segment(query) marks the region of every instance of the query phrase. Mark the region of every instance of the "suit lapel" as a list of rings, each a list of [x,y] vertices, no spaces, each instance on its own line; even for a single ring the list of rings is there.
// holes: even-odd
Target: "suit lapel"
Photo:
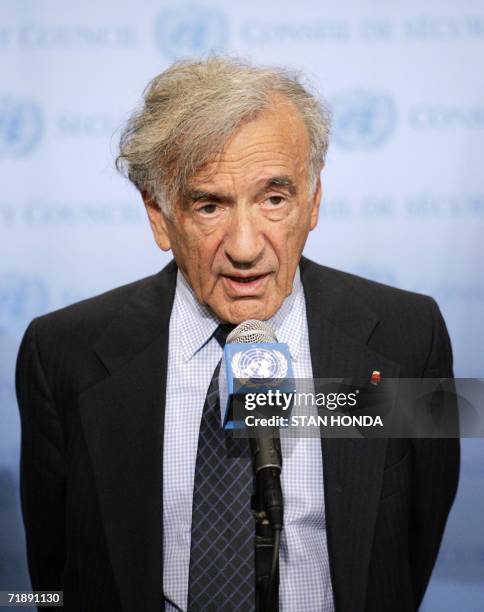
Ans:
[[[124,610],[159,610],[162,600],[162,461],[164,409],[166,385],[169,322],[176,284],[176,267],[173,262],[160,273],[144,281],[96,343],[94,350],[111,375],[81,394],[79,400],[82,423],[95,475],[108,548]]]
[[[365,605],[367,577],[386,449],[386,439],[322,438],[322,444],[327,538],[334,599],[336,610],[363,610]],[[379,321],[378,316],[363,304],[360,297],[333,271],[301,258],[301,275],[305,293],[311,357],[314,378],[356,378],[368,381],[373,370],[379,370],[387,377],[398,377],[399,366],[369,348],[366,343]]]

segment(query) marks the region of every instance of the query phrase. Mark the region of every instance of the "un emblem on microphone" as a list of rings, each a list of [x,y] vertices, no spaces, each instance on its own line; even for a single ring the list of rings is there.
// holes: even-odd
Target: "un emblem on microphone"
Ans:
[[[42,131],[42,114],[39,106],[32,101],[19,99],[9,96],[0,96],[0,156],[6,155],[21,156],[25,155],[31,151],[38,143],[40,139]]]
[[[230,363],[235,378],[241,379],[252,378],[285,378],[288,371],[288,362],[286,358],[280,351],[257,347],[251,349],[237,352],[233,355]]]
[[[387,95],[382,93],[359,90],[337,96],[332,100],[333,118],[333,138],[335,143],[347,149],[369,149],[378,147],[386,142],[395,128],[397,115],[393,99]]]
[[[174,59],[181,57],[189,57],[209,52],[220,51],[226,46],[227,40],[228,24],[225,15],[219,10],[215,8],[196,5],[186,5],[181,7],[164,10],[157,18],[155,24],[155,35],[158,46],[169,58]]]

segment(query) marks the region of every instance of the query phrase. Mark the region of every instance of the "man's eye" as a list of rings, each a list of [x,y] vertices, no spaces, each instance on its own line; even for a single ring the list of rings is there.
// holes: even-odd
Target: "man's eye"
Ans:
[[[284,197],[280,196],[269,196],[271,197],[267,198],[268,203],[273,206],[278,206],[284,202]]]
[[[200,212],[207,215],[214,214],[217,210],[217,204],[211,203],[209,203],[204,205],[197,209],[199,213]]]

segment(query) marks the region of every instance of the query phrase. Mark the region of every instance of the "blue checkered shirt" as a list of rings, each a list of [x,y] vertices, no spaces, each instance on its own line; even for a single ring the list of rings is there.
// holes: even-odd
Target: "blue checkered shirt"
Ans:
[[[219,323],[215,316],[205,307],[198,303],[192,290],[182,274],[178,271],[175,298],[169,326],[169,351],[165,413],[163,472],[163,588],[166,612],[187,611],[191,528],[191,516],[198,437],[204,401],[213,372],[222,355],[222,349],[212,335]],[[327,547],[321,443],[320,437],[281,437],[283,459],[282,486],[284,501],[284,528],[282,533],[280,559],[280,611],[333,612],[334,608]],[[284,301],[280,309],[268,322],[274,330],[279,341],[288,344],[293,363],[294,374],[296,379],[312,379],[312,372],[304,294],[298,270],[294,280],[293,292]]]

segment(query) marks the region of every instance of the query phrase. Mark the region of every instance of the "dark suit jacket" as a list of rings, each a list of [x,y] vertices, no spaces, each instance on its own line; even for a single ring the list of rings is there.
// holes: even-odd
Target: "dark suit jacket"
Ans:
[[[17,391],[22,424],[21,495],[33,589],[64,589],[65,609],[87,612],[118,610],[156,612],[162,607],[162,520],[163,430],[169,321],[175,291],[176,267],[173,262],[157,274],[33,320],[21,344],[17,367]],[[438,550],[448,513],[454,498],[458,480],[459,450],[458,440],[356,439],[322,439],[329,558],[336,610],[342,612],[415,610],[421,602]],[[317,265],[303,258],[300,270],[306,299],[313,377],[369,377],[374,369],[389,377],[452,377],[451,346],[439,308],[431,298],[399,290]]]

